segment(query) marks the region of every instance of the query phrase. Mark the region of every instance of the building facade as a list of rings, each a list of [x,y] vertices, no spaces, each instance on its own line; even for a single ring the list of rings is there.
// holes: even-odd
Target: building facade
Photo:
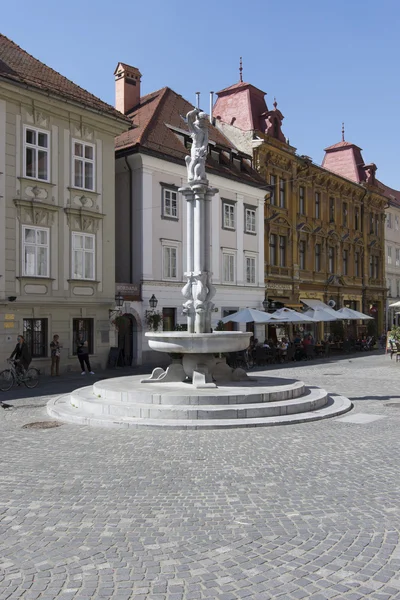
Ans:
[[[132,120],[134,128],[118,137],[116,143],[116,264],[117,289],[125,296],[122,311],[129,323],[128,330],[119,331],[119,345],[124,351],[127,364],[158,363],[161,354],[150,352],[144,335],[154,314],[159,315],[161,328],[168,330],[186,327],[186,318],[182,312],[183,297],[181,291],[186,281],[184,274],[186,262],[186,202],[179,191],[187,179],[185,156],[189,155],[191,140],[186,124],[182,118],[194,107],[168,87],[140,98],[140,74],[138,70],[120,63],[116,71],[116,92],[117,104]],[[209,154],[206,167],[210,184],[218,190],[212,201],[212,243],[211,247],[213,282],[217,289],[215,299],[216,309],[212,324],[213,329],[221,318],[244,307],[261,308],[264,297],[264,183],[251,166],[251,157],[241,152],[214,127],[209,127]],[[157,307],[153,312],[148,301],[157,298]],[[134,86],[127,82],[136,81]]]
[[[385,238],[386,286],[387,284],[387,304],[386,321],[387,329],[390,329],[392,325],[398,326],[400,322],[400,226],[400,192],[380,183],[380,186],[387,199]],[[399,303],[398,307],[391,305]]]
[[[268,300],[297,308],[302,300],[317,299],[325,302],[333,300],[337,307],[348,306],[373,315],[376,319],[376,330],[382,332],[384,325],[386,296],[384,235],[386,199],[375,177],[376,166],[364,164],[359,147],[343,140],[327,149],[322,167],[317,165],[307,156],[299,156],[281,131],[283,118],[275,100],[272,111],[267,108],[265,93],[251,85],[242,81],[218,93],[213,115],[220,130],[243,151],[252,152],[255,165],[269,187],[269,196],[265,205],[265,283]]]
[[[12,353],[18,334],[23,334],[31,351],[34,366],[47,373],[50,369],[50,342],[54,334],[58,334],[62,343],[61,370],[79,369],[75,341],[78,331],[82,331],[88,343],[94,369],[104,365],[110,348],[108,311],[115,303],[114,137],[131,126],[122,114],[32,57],[4,36],[0,36],[0,365]]]

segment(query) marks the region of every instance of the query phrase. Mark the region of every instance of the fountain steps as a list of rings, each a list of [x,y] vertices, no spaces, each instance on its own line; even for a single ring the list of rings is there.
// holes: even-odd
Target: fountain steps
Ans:
[[[210,395],[210,390],[196,390],[190,395],[187,384],[171,385],[167,395],[156,385],[140,385],[140,378],[132,377],[118,380],[107,380],[75,391],[70,394],[53,399],[48,404],[48,414],[63,421],[85,425],[109,427],[159,427],[173,429],[198,429],[267,426],[310,421],[334,416],[350,410],[352,406],[349,400],[341,396],[329,396],[326,391],[315,387],[308,388],[301,381],[277,386],[258,386],[259,381],[253,380],[252,385],[235,387],[236,396],[231,388],[219,389],[225,402],[221,403],[221,396]],[[116,381],[120,382],[119,396],[115,392]],[[113,391],[112,398],[103,396],[108,392]],[[258,394],[259,398],[256,402],[251,401]],[[280,400],[274,399],[278,393]]]

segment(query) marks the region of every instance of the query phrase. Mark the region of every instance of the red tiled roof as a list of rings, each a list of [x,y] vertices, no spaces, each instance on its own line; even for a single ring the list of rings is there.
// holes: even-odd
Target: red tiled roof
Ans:
[[[265,95],[266,93],[261,90],[255,86],[249,83],[243,82],[239,82],[235,84],[234,84],[223,89],[218,92],[217,91],[217,95],[223,94],[225,92],[229,92],[234,90],[238,90],[242,88],[251,87]]]
[[[400,208],[400,191],[394,189],[387,186],[380,181],[376,180],[377,185],[382,191],[383,195],[387,197],[391,205],[395,206]]]
[[[363,168],[364,162],[361,152],[361,148],[354,144],[344,141],[342,141],[325,149],[325,155],[322,163],[322,167],[357,183],[360,183],[366,180],[365,171]]]
[[[8,38],[0,33],[0,77],[11,81],[25,84],[44,92],[48,92],[60,97],[82,105],[95,111],[100,112],[126,122],[126,117],[112,106],[106,103],[60,74],[35,58],[29,54]]]
[[[179,132],[175,133],[173,128],[179,129],[189,134],[187,126],[183,118],[194,106],[167,86],[157,91],[142,97],[139,105],[128,114],[135,128],[121,134],[116,139],[115,147],[117,151],[132,149],[143,149],[160,155],[165,158],[184,163],[184,159],[189,153],[179,138]],[[249,167],[244,171],[238,169],[230,162],[222,159],[220,163],[208,156],[207,161],[207,169],[224,176],[237,179],[254,185],[265,186],[265,182],[257,172]],[[218,146],[224,148],[228,151],[237,149],[216,127],[209,124],[209,140]]]

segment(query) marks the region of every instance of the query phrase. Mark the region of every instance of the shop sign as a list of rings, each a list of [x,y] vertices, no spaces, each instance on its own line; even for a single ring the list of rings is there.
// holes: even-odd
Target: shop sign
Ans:
[[[141,301],[141,284],[123,283],[116,283],[116,292],[123,295],[125,300],[137,301]]]
[[[292,285],[288,284],[272,283],[267,283],[266,288],[268,289],[283,290],[292,291]]]
[[[11,321],[15,319],[15,314],[5,314],[4,320],[5,319],[7,321]]]

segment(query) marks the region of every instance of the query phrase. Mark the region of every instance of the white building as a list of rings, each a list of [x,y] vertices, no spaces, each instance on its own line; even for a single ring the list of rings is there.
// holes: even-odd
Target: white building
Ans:
[[[118,345],[125,350],[125,360],[129,365],[160,361],[160,356],[149,351],[144,334],[148,328],[149,300],[154,295],[158,301],[156,312],[161,314],[163,330],[171,330],[186,324],[186,318],[182,313],[184,274],[186,259],[186,203],[179,192],[186,180],[185,156],[189,154],[191,139],[182,116],[194,107],[168,87],[140,98],[140,72],[136,69],[120,63],[115,71],[117,107],[131,119],[135,128],[116,139],[116,266],[117,288],[124,296],[125,301],[122,310],[129,320],[129,326],[123,325]],[[264,298],[264,182],[253,169],[250,157],[238,151],[226,137],[214,127],[210,125],[207,175],[211,185],[219,190],[212,202],[212,259],[213,281],[218,291],[214,299],[217,308],[212,325],[214,329],[221,318],[244,307],[261,309]],[[264,329],[259,328],[259,336],[264,335]]]
[[[78,330],[83,330],[89,345],[93,368],[104,366],[109,352],[110,338],[109,310],[115,305],[114,137],[130,127],[126,118],[111,107],[31,56],[7,38],[0,35],[0,367],[11,353],[19,333],[23,334],[30,348],[34,364],[44,372],[50,369],[49,344],[54,334],[59,334],[62,345],[61,370],[78,369],[75,340]]]

